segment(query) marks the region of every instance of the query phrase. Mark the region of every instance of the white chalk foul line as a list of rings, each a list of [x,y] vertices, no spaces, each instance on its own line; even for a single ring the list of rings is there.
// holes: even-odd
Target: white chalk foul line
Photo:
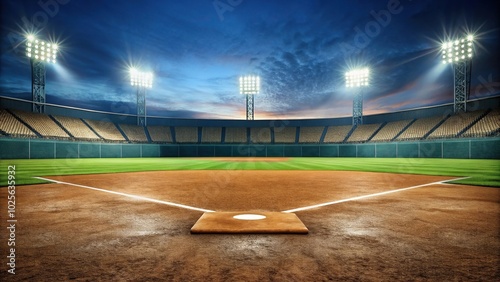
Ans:
[[[394,193],[412,189],[414,189],[434,185],[446,184],[446,182],[455,181],[470,178],[468,177],[459,178],[448,180],[440,181],[424,184],[403,188],[392,190],[377,193],[366,195],[349,198],[340,200],[323,203],[309,206],[292,209],[284,211],[282,212],[286,213],[291,213],[322,207],[336,204],[350,201],[354,201],[367,198],[379,196]]]
[[[94,187],[77,184],[60,181],[39,177],[32,177],[34,178],[55,183],[68,185],[83,188],[98,191],[123,196],[135,199],[156,203],[163,204],[176,207],[192,210],[204,212],[213,212],[215,211],[185,205],[171,202],[158,200],[141,196],[134,195],[120,192],[112,191]]]

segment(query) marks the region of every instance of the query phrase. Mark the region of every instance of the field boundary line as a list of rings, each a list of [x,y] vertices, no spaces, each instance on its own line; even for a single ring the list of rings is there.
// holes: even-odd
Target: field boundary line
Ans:
[[[122,196],[135,199],[156,203],[163,204],[175,207],[192,210],[204,212],[215,212],[212,210],[204,209],[176,203],[172,202],[159,200],[141,196],[119,192],[89,186],[60,181],[41,177],[33,177],[33,178],[51,182],[53,183],[60,184],[68,185],[83,188],[108,193]]]
[[[333,201],[318,204],[309,206],[286,210],[281,212],[288,213],[292,213],[312,209],[323,207],[346,202],[359,200],[367,198],[374,197],[409,190],[428,186],[435,185],[439,185],[448,184],[447,182],[455,181],[469,178],[471,177],[462,177],[448,180],[438,181],[430,183],[423,184],[392,190],[365,195],[344,199]]]

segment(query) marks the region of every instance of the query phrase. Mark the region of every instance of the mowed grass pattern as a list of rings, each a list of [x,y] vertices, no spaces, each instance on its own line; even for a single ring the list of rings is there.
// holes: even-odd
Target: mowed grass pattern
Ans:
[[[320,170],[361,171],[415,174],[464,177],[471,177],[452,183],[485,186],[500,187],[500,160],[435,159],[406,158],[291,158],[280,161],[268,161],[264,158],[257,158],[253,161],[225,160],[194,158],[122,158],[120,159],[51,159],[29,160],[0,160],[3,174],[0,178],[0,186],[7,186],[7,167],[15,164],[16,176],[16,185],[44,183],[43,181],[32,177],[41,176],[110,173],[148,171],[181,170]]]

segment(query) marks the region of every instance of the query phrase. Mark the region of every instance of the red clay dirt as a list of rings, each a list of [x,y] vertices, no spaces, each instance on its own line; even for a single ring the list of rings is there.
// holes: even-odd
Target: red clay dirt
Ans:
[[[309,281],[454,281],[498,281],[500,277],[500,189],[438,183],[390,194],[301,211],[296,213],[309,230],[309,235],[244,234],[230,235],[192,235],[189,230],[203,213],[70,185],[52,183],[17,187],[16,275],[7,274],[7,252],[6,211],[1,211],[0,255],[2,281]],[[164,171],[150,172],[48,177],[62,181],[218,211],[280,211],[385,191],[452,179],[445,177],[356,172],[314,171]],[[7,202],[7,189],[0,188],[1,203]]]

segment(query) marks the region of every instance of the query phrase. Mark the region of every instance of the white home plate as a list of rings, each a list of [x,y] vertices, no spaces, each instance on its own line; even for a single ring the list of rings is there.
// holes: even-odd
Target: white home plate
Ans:
[[[304,234],[308,234],[308,229],[294,213],[270,212],[243,213],[241,212],[207,212],[202,215],[191,229],[191,233],[196,234],[221,233],[281,233]]]

